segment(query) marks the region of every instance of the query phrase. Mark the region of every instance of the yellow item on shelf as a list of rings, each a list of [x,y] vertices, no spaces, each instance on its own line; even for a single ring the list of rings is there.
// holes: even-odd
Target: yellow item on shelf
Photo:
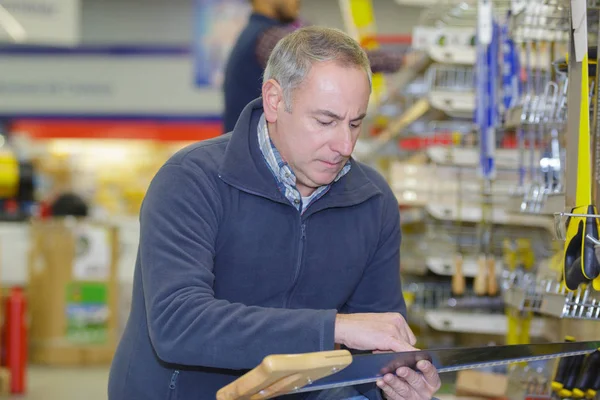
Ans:
[[[411,292],[405,291],[404,290],[403,295],[406,305],[406,307],[409,308],[414,304],[415,296],[415,294]]]
[[[572,210],[572,214],[597,214],[597,209],[592,200],[592,183],[593,176],[591,162],[590,136],[589,105],[589,62],[587,51],[583,57],[581,64],[581,89],[579,107],[579,118],[577,168],[576,174],[577,180],[575,195],[575,205]],[[574,291],[586,280],[593,280],[593,286],[595,290],[600,290],[600,276],[588,276],[596,263],[595,257],[584,250],[587,244],[585,237],[588,231],[588,223],[593,225],[590,230],[597,235],[600,230],[600,220],[594,218],[589,221],[587,217],[571,216],[566,231],[566,238],[564,246],[564,253],[562,279],[565,288],[569,291]]]
[[[503,252],[505,264],[510,271],[513,271],[520,267],[527,271],[533,268],[535,261],[535,256],[529,239],[519,238],[514,243],[506,238],[503,243]],[[530,331],[532,316],[532,312],[522,312],[513,308],[509,307],[506,310],[507,323],[508,323],[506,340],[508,345],[525,344],[530,344]]]
[[[0,151],[0,198],[13,198],[18,194],[18,190],[20,178],[19,169],[19,163],[13,152],[7,149]]]
[[[372,0],[340,0],[340,4],[345,22],[346,28],[355,39],[367,50],[372,50],[377,49],[379,45],[375,37],[377,31],[372,2]],[[385,94],[386,88],[385,76],[381,73],[375,73],[372,77],[372,99],[375,104],[379,103]]]

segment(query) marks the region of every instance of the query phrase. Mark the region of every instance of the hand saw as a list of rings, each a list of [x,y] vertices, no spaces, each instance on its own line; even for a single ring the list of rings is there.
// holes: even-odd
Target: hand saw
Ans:
[[[568,62],[569,70],[568,105],[567,170],[566,206],[572,206],[572,214],[567,222],[564,252],[563,274],[564,284],[568,290],[576,290],[580,285],[593,281],[593,285],[596,290],[600,290],[600,266],[594,252],[594,243],[586,239],[587,235],[597,240],[600,230],[600,220],[589,216],[597,214],[596,206],[592,201],[592,178],[589,119],[589,70],[588,66],[589,52],[587,41],[587,27],[586,2],[581,0],[573,0],[571,11],[573,30],[571,34]]]
[[[517,362],[527,362],[589,354],[600,348],[600,340],[587,342],[566,342],[542,344],[491,346],[479,347],[424,350],[408,352],[352,355],[348,350],[339,350],[301,354],[273,355],[266,357],[261,364],[222,389],[217,394],[217,400],[251,400],[268,399],[288,394],[318,391],[375,382],[387,373],[393,373],[400,367],[416,368],[417,361],[425,360],[430,361],[440,373],[510,364]]]

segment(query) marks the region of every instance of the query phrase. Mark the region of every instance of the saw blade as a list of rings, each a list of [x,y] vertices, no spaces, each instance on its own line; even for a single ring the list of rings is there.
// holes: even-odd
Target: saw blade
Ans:
[[[578,355],[591,353],[600,348],[600,341],[589,341],[569,343],[565,342],[542,344],[512,345],[426,350],[396,353],[366,354],[354,355],[352,363],[341,371],[290,392],[293,393],[317,391],[346,386],[352,386],[374,382],[387,373],[393,373],[400,367],[406,366],[415,369],[418,361],[427,360],[433,363],[439,373],[504,365],[519,362],[530,362]]]

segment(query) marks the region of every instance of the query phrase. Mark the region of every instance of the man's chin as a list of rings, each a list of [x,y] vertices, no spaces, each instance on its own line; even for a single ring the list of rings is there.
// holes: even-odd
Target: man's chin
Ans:
[[[330,185],[330,184],[334,182],[335,178],[338,174],[339,172],[334,173],[326,172],[327,173],[322,173],[317,176],[316,175],[312,181],[316,184],[317,187]]]

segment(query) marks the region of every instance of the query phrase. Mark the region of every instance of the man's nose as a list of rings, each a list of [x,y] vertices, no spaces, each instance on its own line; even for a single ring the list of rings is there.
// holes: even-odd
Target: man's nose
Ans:
[[[344,124],[340,124],[340,128],[337,133],[332,146],[332,150],[336,152],[345,157],[349,157],[352,153],[353,149],[353,145],[352,134],[350,127]]]

